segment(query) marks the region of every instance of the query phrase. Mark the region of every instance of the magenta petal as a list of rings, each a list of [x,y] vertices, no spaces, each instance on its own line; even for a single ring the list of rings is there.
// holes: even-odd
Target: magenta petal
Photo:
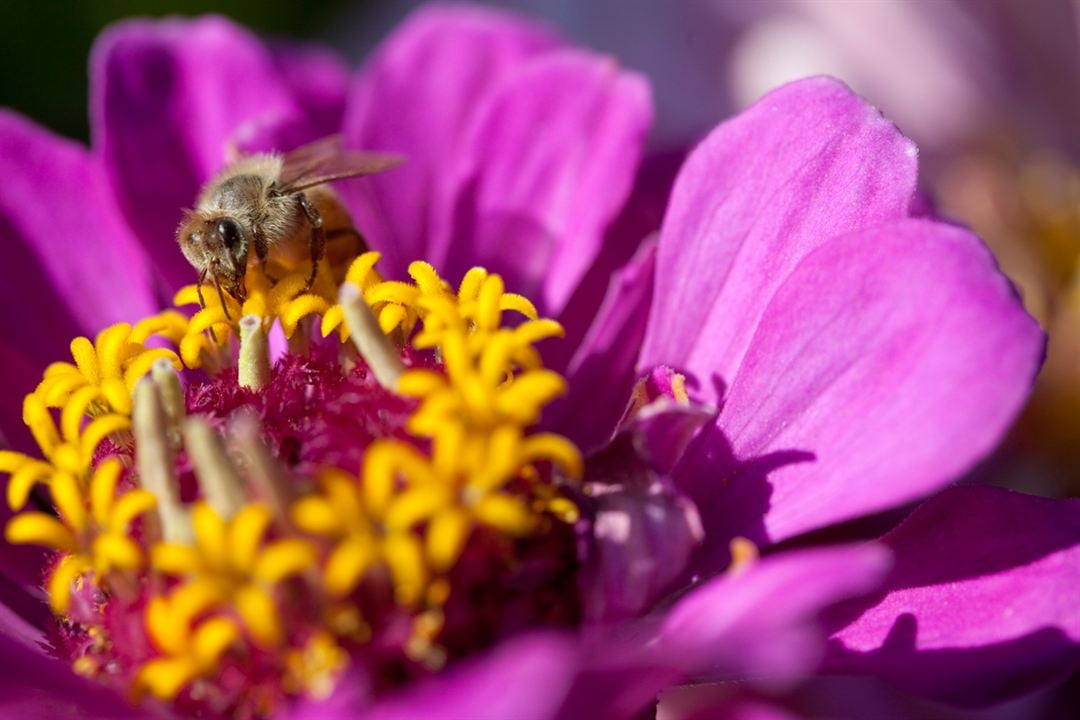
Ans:
[[[566,636],[549,633],[521,637],[507,641],[484,655],[456,666],[435,677],[412,686],[379,702],[365,713],[362,701],[353,700],[346,678],[332,697],[321,703],[307,703],[288,715],[289,720],[331,720],[362,717],[366,720],[411,720],[415,718],[430,720],[500,720],[507,718],[526,720],[553,720],[578,671],[579,662],[577,644]]]
[[[814,78],[793,83],[774,91],[739,116],[721,125],[692,153],[678,176],[661,235],[656,288],[640,368],[666,364],[689,372],[697,381],[704,399],[715,403],[714,380],[730,382],[749,346],[768,301],[803,257],[833,236],[906,216],[914,191],[917,165],[915,147],[875,110],[840,83],[828,78]]]
[[[0,232],[3,236],[3,289],[5,305],[19,312],[4,312],[3,337],[21,339],[20,346],[36,359],[39,355],[39,341],[51,350],[65,348],[72,332],[93,333],[110,323],[136,320],[155,309],[145,256],[130,234],[109,193],[108,180],[85,149],[58,137],[11,112],[0,111],[0,172],[4,178],[0,191]]]
[[[634,186],[619,215],[608,228],[601,251],[556,319],[560,322],[566,333],[562,341],[545,345],[541,349],[546,366],[563,373],[587,334],[601,323],[598,315],[614,284],[621,281],[620,277],[640,259],[646,245],[655,245],[672,184],[686,153],[673,151],[659,154],[646,152],[638,171]],[[641,329],[635,332],[633,354],[635,367],[651,303],[651,285],[648,297],[638,300],[645,305],[636,311],[641,314]],[[655,265],[655,246],[652,260]]]
[[[866,672],[881,675],[907,691],[957,703],[991,704],[1061,678],[1080,663],[1080,500],[1049,500],[993,488],[965,487],[950,490],[926,502],[903,524],[881,540],[895,553],[896,562],[881,595],[844,609],[837,619],[849,619],[835,635],[828,668],[844,672]]]
[[[709,456],[726,454],[715,433],[686,464],[678,480],[702,512],[707,527],[724,527],[758,541],[777,541],[811,529],[885,509],[924,496],[957,477],[992,449],[1024,402],[1043,354],[1043,336],[980,241],[963,229],[923,220],[908,220],[835,239],[805,259],[781,287],[761,317],[755,337],[730,388],[717,423],[734,461]],[[703,568],[722,562],[727,538],[714,537]]]
[[[129,705],[118,695],[102,686],[75,675],[68,666],[48,656],[39,648],[32,647],[0,631],[0,697],[0,717],[24,720],[114,720],[119,717],[134,720],[147,719],[151,716]]]
[[[692,590],[669,610],[661,626],[657,656],[693,675],[713,679],[734,679],[754,676],[775,681],[790,680],[815,667],[824,651],[824,640],[819,620],[821,613],[838,602],[864,594],[876,588],[889,568],[889,553],[879,546],[863,545],[787,552],[763,559],[737,572],[721,575]]]
[[[68,343],[75,335],[91,335],[113,322],[135,320],[155,310],[146,257],[129,231],[110,194],[103,172],[83,147],[59,138],[10,111],[0,111],[0,259],[0,299],[8,310],[0,315],[0,370],[4,379],[0,410],[0,444],[29,450],[30,438],[21,421],[21,399],[36,386],[47,363],[69,357]]]
[[[271,45],[273,60],[282,80],[295,99],[298,109],[302,114],[293,125],[276,134],[284,136],[275,140],[270,148],[290,149],[306,142],[340,132],[351,75],[348,65],[336,54],[320,46],[297,44]]]
[[[606,295],[593,323],[575,352],[565,372],[569,385],[568,393],[545,411],[544,425],[569,437],[580,447],[586,450],[597,447],[611,439],[619,420],[625,411],[636,379],[635,366],[644,330],[653,284],[655,242],[644,246],[632,261],[613,276]]]
[[[514,74],[478,109],[467,133],[451,175],[455,190],[449,213],[434,230],[433,263],[444,265],[450,278],[460,277],[471,265],[480,264],[503,275],[509,288],[533,298],[547,315],[558,315],[601,250],[605,232],[631,191],[644,140],[651,122],[651,100],[644,78],[620,69],[611,59],[565,49],[531,61]]]
[[[430,231],[435,216],[449,199],[448,175],[452,157],[461,151],[465,128],[477,107],[481,105],[499,81],[529,58],[558,46],[560,41],[546,28],[521,21],[509,14],[483,8],[460,6],[432,6],[417,11],[379,48],[350,91],[343,132],[348,144],[357,148],[398,152],[407,157],[407,164],[391,173],[342,187],[371,246],[384,254],[380,267],[390,275],[403,276],[408,263],[419,258],[435,262],[429,253]]]
[[[195,20],[129,21],[113,26],[99,37],[91,57],[91,101],[94,148],[100,153],[133,230],[153,256],[166,281],[173,287],[192,282],[192,271],[176,248],[175,231],[183,208],[192,206],[201,185],[225,163],[230,143],[243,143],[263,135],[267,128],[293,124],[305,115],[281,76],[269,51],[249,32],[218,16]]]

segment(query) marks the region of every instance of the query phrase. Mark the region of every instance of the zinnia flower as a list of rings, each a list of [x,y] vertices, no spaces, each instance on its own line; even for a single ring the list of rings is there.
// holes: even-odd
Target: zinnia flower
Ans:
[[[5,425],[9,543],[50,548],[45,564],[4,548],[3,709],[21,717],[110,717],[127,713],[124,695],[151,716],[400,717],[630,717],[652,706],[662,689],[682,680],[793,679],[815,671],[877,674],[916,694],[962,703],[983,703],[1025,692],[1069,670],[1077,659],[1077,505],[971,486],[935,494],[878,542],[826,546],[816,530],[932,496],[990,451],[1023,402],[1042,357],[1043,337],[978,239],[963,229],[912,216],[916,148],[874,110],[837,82],[819,77],[782,87],[705,138],[681,167],[659,233],[607,282],[612,262],[654,230],[635,207],[650,179],[636,176],[650,115],[648,88],[636,75],[513,17],[470,8],[431,8],[415,15],[383,45],[346,91],[346,73],[328,56],[297,48],[270,49],[221,19],[121,24],[104,35],[92,57],[93,150],[72,147],[8,112],[0,121],[6,284],[20,311],[4,314]],[[402,153],[405,167],[340,187],[370,252],[345,233],[332,244],[313,288],[304,287],[311,266],[283,252],[249,268],[245,301],[208,293],[202,310],[173,234],[182,212],[233,151],[291,147],[338,127],[350,147]]]

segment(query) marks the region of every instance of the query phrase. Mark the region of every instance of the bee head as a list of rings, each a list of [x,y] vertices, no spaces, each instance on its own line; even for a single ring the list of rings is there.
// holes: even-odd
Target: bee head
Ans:
[[[248,236],[241,224],[231,217],[225,216],[206,217],[197,213],[191,213],[180,225],[177,235],[179,245],[184,255],[195,268],[201,271],[211,268],[223,281],[238,282],[243,276],[246,269],[248,249]]]

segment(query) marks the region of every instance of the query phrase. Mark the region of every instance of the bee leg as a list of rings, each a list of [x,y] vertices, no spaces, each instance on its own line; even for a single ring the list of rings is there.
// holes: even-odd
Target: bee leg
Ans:
[[[297,194],[298,201],[312,227],[310,249],[312,266],[310,275],[305,286],[305,292],[311,289],[316,278],[319,262],[322,258],[325,250],[326,234],[321,215],[312,202],[302,193]]]

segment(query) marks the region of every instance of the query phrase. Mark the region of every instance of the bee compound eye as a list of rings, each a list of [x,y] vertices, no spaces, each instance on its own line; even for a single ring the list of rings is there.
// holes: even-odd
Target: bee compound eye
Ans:
[[[240,245],[241,239],[241,234],[240,229],[237,223],[230,219],[223,219],[218,222],[216,230],[227,248],[234,249]]]

